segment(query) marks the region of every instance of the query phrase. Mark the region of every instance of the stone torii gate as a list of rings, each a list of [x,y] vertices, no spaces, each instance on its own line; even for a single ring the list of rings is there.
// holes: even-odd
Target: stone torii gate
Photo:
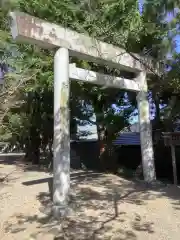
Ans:
[[[141,61],[135,59],[141,59],[140,56],[134,54],[135,58],[124,50],[115,46],[108,44],[59,26],[20,12],[10,12],[11,22],[11,30],[13,38],[19,42],[23,42],[32,44],[36,44],[43,48],[55,49],[59,48],[55,54],[54,61],[54,148],[53,171],[54,175],[53,186],[53,209],[55,214],[65,209],[67,204],[70,186],[70,141],[69,118],[69,79],[86,81],[97,84],[103,85],[109,87],[121,88],[137,92],[137,98],[139,113],[139,117],[141,144],[142,161],[144,177],[145,181],[150,182],[155,179],[154,157],[149,112],[149,104],[147,98],[147,86],[146,75],[150,73],[144,66]],[[73,64],[69,64],[69,56],[75,56],[79,58],[100,64],[107,65],[112,68],[133,72],[136,74],[136,78],[132,80],[105,75],[79,68]],[[153,63],[147,59],[149,67]]]

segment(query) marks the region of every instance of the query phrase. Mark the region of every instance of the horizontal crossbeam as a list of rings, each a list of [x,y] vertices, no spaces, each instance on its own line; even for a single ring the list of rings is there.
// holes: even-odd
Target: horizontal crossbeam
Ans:
[[[155,72],[159,72],[159,68],[156,63],[156,68],[154,68],[153,59],[143,57],[136,54],[131,54],[120,48],[95,39],[60,26],[37,18],[20,12],[10,12],[11,20],[11,29],[13,38],[20,42],[24,42],[32,44],[36,44],[44,48],[51,48],[60,47],[69,48],[71,56],[76,56],[79,58],[95,62],[100,64],[107,65],[112,68],[121,69],[137,73],[145,70],[150,73],[152,72],[148,69],[156,69]],[[148,67],[146,70],[144,66],[144,62]]]
[[[136,92],[140,91],[140,89],[137,83],[133,80],[126,79],[124,78],[107,75],[102,74],[92,71],[79,68],[77,68],[74,64],[70,64],[70,68],[69,75],[70,79],[73,80],[88,82],[94,84],[101,85],[106,88],[111,87],[123,89],[130,91],[134,91]]]

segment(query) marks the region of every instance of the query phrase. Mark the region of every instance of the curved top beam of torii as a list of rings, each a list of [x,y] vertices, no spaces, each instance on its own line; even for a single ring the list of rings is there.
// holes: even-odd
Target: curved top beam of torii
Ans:
[[[95,39],[90,37],[62,27],[58,25],[51,23],[45,21],[21,12],[10,12],[11,22],[11,30],[13,38],[21,42],[26,42],[32,44],[36,44],[44,48],[49,48],[64,47],[69,49],[72,56],[76,56],[82,59],[92,61],[101,64],[107,65],[112,68],[120,69],[137,73],[141,71],[147,71],[150,75],[152,72],[159,75],[160,64],[156,64],[156,67],[154,67],[153,59],[143,57],[136,54],[131,54],[126,52],[125,50]],[[153,68],[153,71],[149,70]]]

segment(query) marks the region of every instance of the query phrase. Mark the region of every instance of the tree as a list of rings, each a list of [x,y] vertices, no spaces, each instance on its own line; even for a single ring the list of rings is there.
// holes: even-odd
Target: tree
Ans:
[[[17,2],[16,8],[39,17],[44,18],[50,21],[63,24],[64,25],[72,28],[80,32],[84,32],[103,40],[120,45],[127,41],[129,35],[133,35],[137,37],[136,29],[140,19],[140,15],[138,15],[137,2],[127,1],[121,4],[114,1],[103,1],[91,2],[91,4],[87,4],[86,2],[78,1],[48,1],[45,6],[43,1],[38,2],[33,0],[25,3],[25,1],[21,0]],[[76,96],[80,96],[75,102],[74,97],[70,104],[71,106],[72,119],[82,119],[81,123],[85,115],[86,121],[92,116],[92,111],[87,111],[88,104],[92,105],[96,112],[96,116],[99,116],[102,111],[101,106],[103,107],[104,111],[112,112],[111,104],[121,102],[118,98],[118,90],[114,97],[107,97],[111,94],[113,96],[114,91],[110,90],[103,91],[96,87],[91,88],[89,92],[90,86],[79,84],[72,84],[72,92],[76,93]],[[38,89],[44,88],[44,84],[49,85],[50,80],[52,84],[52,71],[50,67],[52,63],[52,57],[53,53],[45,51],[36,47],[21,45],[19,45],[19,51],[24,52],[23,58],[23,62],[28,64],[30,71],[35,73],[35,75],[27,85],[26,90],[27,94],[32,93],[34,97],[33,100],[35,103],[41,101],[40,92]],[[38,136],[40,135],[38,124],[42,119],[37,115],[36,105],[31,106],[32,110],[30,114],[31,124],[31,135]],[[101,117],[97,117],[97,122],[98,130],[105,113]],[[130,29],[127,24],[128,18],[130,22],[138,20],[134,22],[135,26]],[[81,66],[88,63],[82,61],[74,60]],[[114,18],[110,19],[113,14],[115,16],[120,13],[120,19]],[[80,95],[78,93],[78,86],[82,90]],[[97,26],[97,19],[100,20],[101,24]],[[107,68],[101,69],[102,72],[107,72]],[[85,92],[91,93],[85,98]],[[125,13],[129,12],[128,17],[125,18]],[[27,65],[25,63],[23,67],[24,70]],[[89,68],[93,68],[93,65],[89,65]],[[100,67],[95,66],[98,71]],[[108,31],[113,27],[112,31]],[[33,115],[36,119],[32,119]],[[37,148],[39,148],[39,144],[37,144]],[[113,29],[115,34],[112,34]],[[101,19],[98,18],[102,15]],[[89,16],[87,20],[87,15]]]
[[[7,36],[5,41],[1,41],[15,48],[18,54],[17,61],[9,61],[14,58],[8,56],[10,50],[3,51],[3,56],[7,51],[8,60],[15,70],[13,75],[7,79],[14,81],[16,94],[10,94],[20,99],[21,103],[18,103],[20,107],[17,114],[22,118],[21,109],[24,100],[29,107],[31,98],[33,95],[33,103],[28,113],[29,124],[27,134],[28,143],[32,144],[33,134],[37,139],[33,142],[36,142],[36,146],[33,145],[33,151],[38,155],[37,150],[41,146],[44,150],[50,141],[52,146],[52,130],[52,108],[46,103],[51,103],[53,75],[52,70],[52,64],[54,52],[41,49],[35,46],[14,44],[7,33],[7,25],[5,19],[9,7],[18,9],[46,20],[68,27],[81,33],[85,33],[104,41],[124,48],[129,52],[133,51],[147,56],[151,56],[165,64],[166,61],[164,57],[167,53],[168,49],[172,49],[171,40],[174,33],[174,27],[177,21],[172,20],[168,22],[163,21],[168,12],[174,9],[175,5],[170,1],[165,1],[147,0],[143,6],[142,14],[140,14],[138,6],[138,1],[129,0],[123,1],[110,0],[102,1],[101,0],[95,1],[65,0],[60,1],[54,0],[47,0],[45,5],[43,0],[38,1],[34,0],[29,1],[19,0],[10,4],[4,5],[1,11],[1,28],[3,32],[2,36]],[[77,121],[82,124],[88,122],[97,126],[99,138],[104,142],[110,142],[115,135],[127,122],[128,117],[135,107],[135,95],[129,94],[131,106],[122,109],[122,105],[126,105],[123,99],[123,94],[119,90],[103,89],[96,86],[89,86],[88,84],[72,83],[70,104],[71,108],[71,122],[76,130]],[[169,75],[165,71],[163,76],[154,75],[150,89],[153,93],[153,97],[156,101],[157,112],[160,114],[159,108],[159,103],[163,97],[164,89],[163,85],[165,81],[169,83]],[[73,59],[79,67],[85,67],[103,73],[117,75],[127,75],[127,73],[109,69],[107,66],[101,66]],[[95,110],[96,122],[92,123],[90,118]],[[114,106],[121,111],[117,114],[113,107]],[[7,87],[8,91],[12,88],[10,83]],[[10,115],[15,113],[9,111]],[[10,103],[14,103],[14,98]],[[176,20],[179,17],[177,13]],[[30,96],[27,98],[23,95]],[[37,113],[38,109],[41,114]],[[173,34],[169,34],[170,30]],[[28,145],[28,149],[32,148]]]

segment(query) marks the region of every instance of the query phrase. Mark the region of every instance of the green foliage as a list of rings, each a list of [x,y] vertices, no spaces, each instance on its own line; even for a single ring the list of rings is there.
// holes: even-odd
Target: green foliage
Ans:
[[[138,39],[139,32],[142,27],[141,22],[141,18],[138,9],[138,1],[131,0],[121,1],[104,1],[100,0],[94,1],[70,0],[65,0],[61,1],[55,0],[47,0],[45,4],[43,0],[33,0],[29,1],[19,0],[17,6],[20,10],[36,16],[43,19],[47,20],[51,22],[57,23],[75,30],[82,33],[87,33],[104,41],[118,45],[121,45],[125,47],[125,45],[129,37]]]
[[[7,12],[11,9],[16,9],[27,13],[51,22],[56,23],[104,41],[124,48],[128,51],[137,52],[144,55],[151,56],[171,66],[171,70],[168,74],[165,72],[162,79],[156,79],[156,84],[152,83],[153,96],[159,95],[166,103],[170,100],[163,96],[164,91],[178,92],[180,88],[179,85],[179,56],[174,56],[175,61],[166,62],[166,56],[169,51],[173,52],[174,44],[172,40],[173,36],[177,33],[176,25],[179,18],[179,13],[169,23],[164,20],[168,12],[173,12],[179,1],[150,0],[146,0],[144,4],[142,14],[139,13],[138,0],[124,0],[120,1],[114,0],[35,0],[19,0],[9,1],[4,1],[0,10],[0,60],[13,67],[14,72],[6,75],[5,87],[1,90],[0,101],[1,117],[3,124],[1,138],[5,140],[13,139],[13,142],[25,143],[31,150],[32,144],[35,152],[35,148],[39,148],[46,149],[47,146],[52,145],[53,131],[53,61],[54,51],[43,50],[38,47],[25,44],[17,44],[13,42],[8,31]],[[70,104],[72,133],[77,130],[77,123],[82,125],[86,123],[95,124],[100,129],[108,129],[110,139],[127,124],[128,126],[128,118],[132,112],[136,107],[134,94],[129,94],[130,103],[125,103],[123,98],[124,92],[114,89],[104,89],[100,87],[76,82],[71,82]],[[72,59],[78,66],[109,74],[121,75],[126,74],[116,70],[112,70],[105,66],[104,67],[76,59]],[[96,117],[96,121],[92,122],[91,117],[95,113]],[[113,105],[120,109],[118,113],[114,110]],[[125,109],[120,108],[126,104]],[[36,142],[36,147],[31,143]]]

